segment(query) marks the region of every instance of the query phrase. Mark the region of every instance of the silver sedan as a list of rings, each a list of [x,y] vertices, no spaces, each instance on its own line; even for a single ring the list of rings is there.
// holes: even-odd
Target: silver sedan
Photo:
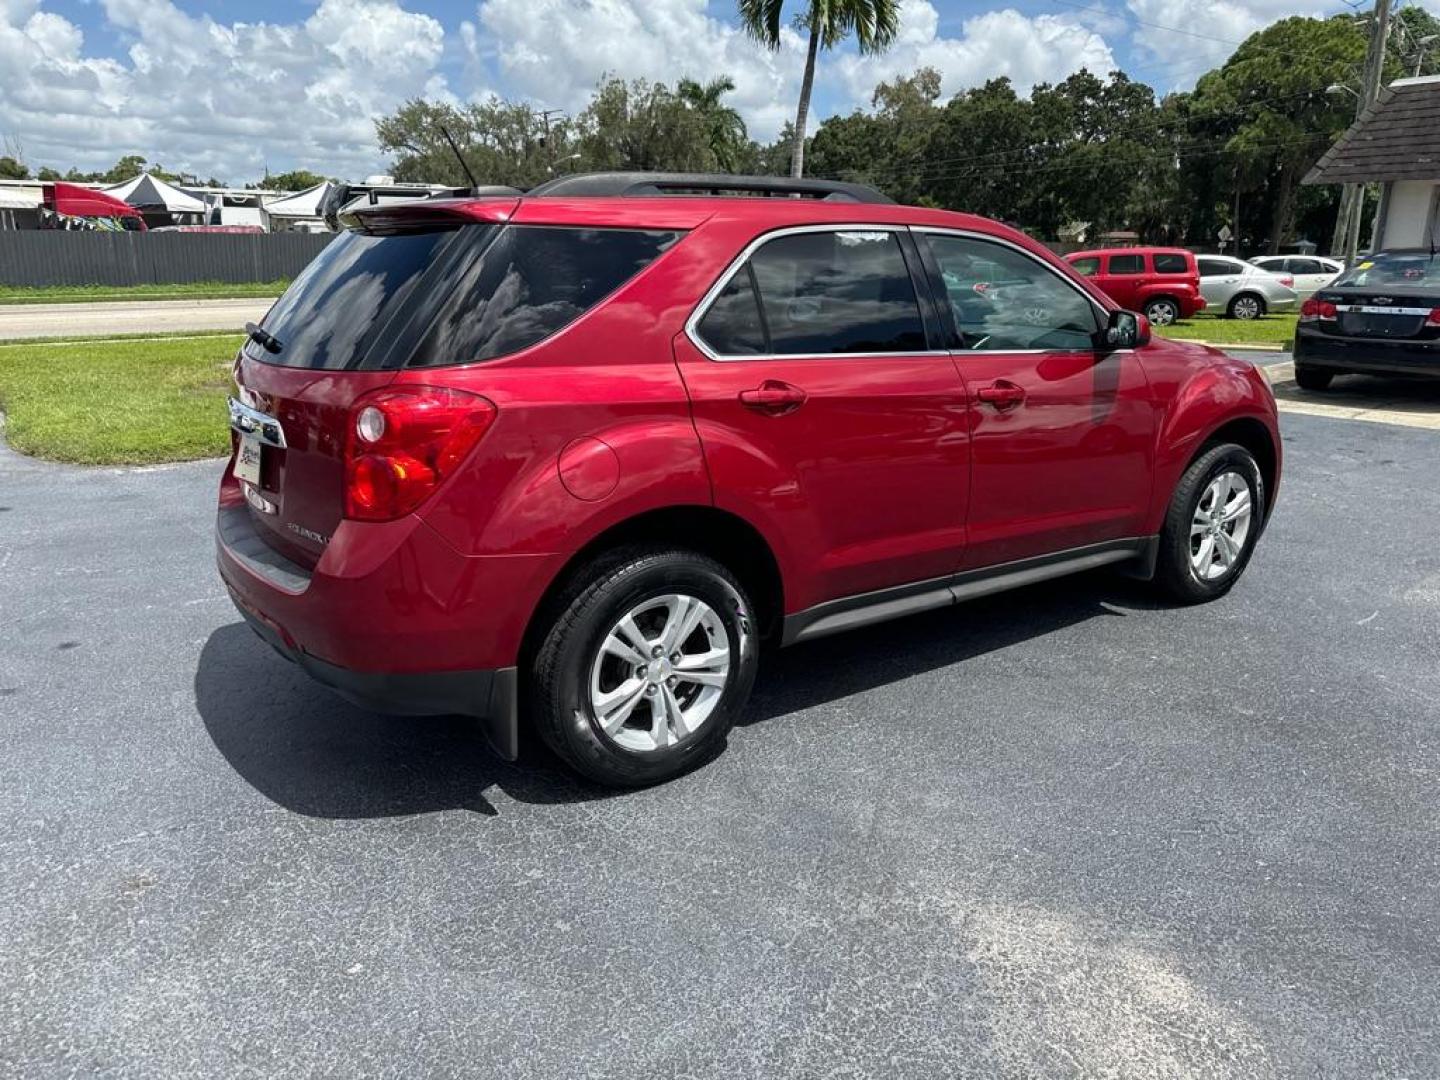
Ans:
[[[1200,291],[1206,302],[1206,311],[1218,313],[1223,310],[1229,317],[1240,319],[1254,319],[1271,312],[1289,312],[1296,308],[1298,300],[1292,279],[1288,282],[1282,277],[1235,258],[1221,256],[1197,255],[1200,278]]]

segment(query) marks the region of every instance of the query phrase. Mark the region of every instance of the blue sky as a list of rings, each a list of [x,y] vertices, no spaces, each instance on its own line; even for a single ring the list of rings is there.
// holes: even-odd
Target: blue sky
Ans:
[[[0,0],[0,137],[11,151],[18,146],[31,165],[102,167],[133,151],[167,166],[239,182],[298,165],[353,178],[383,170],[385,163],[374,144],[373,117],[416,95],[462,101],[493,93],[577,111],[603,73],[663,80],[729,74],[738,84],[732,99],[757,137],[770,139],[793,112],[803,60],[803,42],[791,32],[776,53],[760,49],[736,29],[733,2],[695,0],[216,0]],[[1102,72],[1118,68],[1163,90],[1188,86],[1250,32],[1282,16],[1347,11],[1341,0],[937,0],[902,0],[901,38],[886,56],[862,59],[848,46],[823,59],[814,98],[817,117],[866,106],[875,83],[927,64],[941,70],[946,95],[1004,74],[1022,88],[1062,78],[1083,66]]]

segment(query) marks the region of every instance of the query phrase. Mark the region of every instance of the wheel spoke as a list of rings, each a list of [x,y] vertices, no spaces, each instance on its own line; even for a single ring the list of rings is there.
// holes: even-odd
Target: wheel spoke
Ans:
[[[651,720],[650,735],[655,748],[659,749],[668,746],[670,741],[669,706],[663,693],[657,693],[649,698],[649,705],[651,712]]]
[[[693,632],[705,610],[704,606],[700,601],[684,596],[676,596],[671,599],[666,625],[660,636],[659,642],[667,653],[675,653]]]
[[[1224,523],[1234,522],[1244,516],[1248,516],[1251,509],[1251,497],[1247,487],[1229,504],[1225,507],[1222,519]]]
[[[624,725],[637,705],[644,698],[645,680],[631,677],[614,690],[595,695],[593,702],[596,715],[607,734],[613,734]]]
[[[618,631],[620,636],[643,656],[648,658],[651,644],[649,640],[634,622],[633,613],[624,616],[617,624],[613,633]]]
[[[617,657],[632,665],[641,666],[649,662],[649,657],[620,638],[617,634],[612,632],[605,640],[602,646],[604,652]]]
[[[1198,550],[1193,559],[1193,564],[1200,575],[1207,575],[1211,563],[1215,545],[1213,535],[1207,533],[1204,537]]]
[[[669,725],[673,728],[674,734],[677,739],[682,738],[690,733],[682,706],[669,686],[661,686],[659,696],[663,699],[664,709]]]
[[[1225,562],[1227,567],[1234,564],[1240,553],[1240,546],[1226,531],[1222,530],[1216,534],[1216,538],[1225,556]]]

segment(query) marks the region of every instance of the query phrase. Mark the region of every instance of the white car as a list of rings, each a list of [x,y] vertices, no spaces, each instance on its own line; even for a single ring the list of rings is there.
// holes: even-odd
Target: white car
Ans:
[[[1343,264],[1333,259],[1311,256],[1267,256],[1252,258],[1250,263],[1275,274],[1285,273],[1294,277],[1293,287],[1301,300],[1306,299],[1335,280],[1344,269]]]
[[[1245,320],[1260,318],[1269,313],[1283,313],[1295,310],[1299,302],[1289,276],[1270,271],[1228,256],[1212,255],[1196,255],[1200,280],[1200,291],[1206,302],[1206,313],[1223,314],[1230,318]]]

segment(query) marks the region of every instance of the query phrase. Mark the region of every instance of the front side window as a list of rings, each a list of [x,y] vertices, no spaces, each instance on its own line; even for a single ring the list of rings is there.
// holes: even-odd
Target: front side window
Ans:
[[[1297,274],[1320,274],[1325,272],[1323,265],[1316,259],[1298,258],[1287,259],[1286,268],[1289,272]]]
[[[1197,261],[1200,275],[1202,277],[1214,277],[1234,275],[1242,272],[1240,268],[1224,260],[1211,258],[1200,257]]]
[[[1152,256],[1155,272],[1161,274],[1184,274],[1189,272],[1189,264],[1185,255],[1178,253],[1157,253]]]
[[[1113,275],[1125,275],[1140,274],[1144,272],[1144,257],[1139,254],[1110,255],[1108,262],[1109,273]]]
[[[770,355],[829,355],[925,352],[927,343],[916,294],[897,235],[893,231],[856,229],[789,234],[766,242],[738,269],[697,326],[700,338],[719,355],[754,354],[754,341],[763,341],[763,353]],[[758,307],[745,297],[749,288],[758,299]]]
[[[470,248],[453,272],[456,284],[451,297],[410,358],[409,366],[434,366],[487,360],[532,346],[565,327],[635,276],[678,240],[681,234],[673,231],[509,225],[499,231],[491,243]]]
[[[1100,258],[1096,256],[1088,256],[1072,260],[1070,264],[1078,273],[1084,276],[1092,276],[1098,272],[1100,267]]]
[[[965,350],[981,351],[1093,349],[1098,325],[1094,304],[1050,267],[1011,248],[972,238],[935,234],[925,237],[938,263],[949,305],[959,327]]]

